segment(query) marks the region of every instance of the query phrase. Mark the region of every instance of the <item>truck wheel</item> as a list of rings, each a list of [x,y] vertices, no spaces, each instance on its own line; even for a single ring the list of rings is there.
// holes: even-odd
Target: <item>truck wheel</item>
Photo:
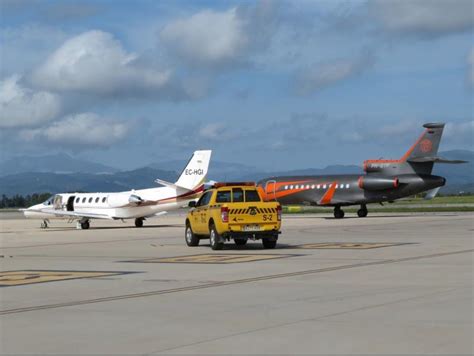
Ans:
[[[210,227],[210,243],[212,250],[221,250],[223,247],[224,243],[220,242],[220,237],[214,225],[212,224]]]
[[[235,238],[234,241],[235,245],[240,246],[245,245],[247,243],[248,239],[244,238]]]
[[[277,244],[277,240],[276,239],[272,239],[264,238],[262,240],[263,247],[266,249],[271,249],[275,248]]]
[[[198,246],[199,244],[200,239],[194,234],[191,227],[189,223],[186,224],[185,235],[185,239],[187,246],[194,247],[194,246]]]

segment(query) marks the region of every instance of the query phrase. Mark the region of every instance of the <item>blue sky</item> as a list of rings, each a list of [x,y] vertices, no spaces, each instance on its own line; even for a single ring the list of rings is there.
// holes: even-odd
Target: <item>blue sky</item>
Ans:
[[[303,1],[93,1],[1,0],[0,45],[0,96],[1,158],[67,152],[75,156],[123,168],[134,168],[153,162],[186,158],[196,148],[213,148],[215,159],[249,164],[271,170],[317,167],[333,164],[360,164],[365,158],[399,157],[418,135],[424,122],[443,121],[447,126],[441,149],[474,149],[474,2],[465,0]]]

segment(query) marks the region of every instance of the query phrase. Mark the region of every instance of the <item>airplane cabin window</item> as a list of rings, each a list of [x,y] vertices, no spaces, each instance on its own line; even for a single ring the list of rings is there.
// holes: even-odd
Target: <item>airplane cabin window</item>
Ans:
[[[105,203],[106,201],[106,197],[103,197],[102,199],[102,203]]]
[[[91,196],[88,201],[90,204],[92,202],[93,198]]]
[[[99,198],[98,196],[95,200],[95,203],[98,203],[99,202]]]
[[[81,198],[76,198],[75,203],[79,203],[80,199]]]
[[[86,202],[86,198],[85,196],[82,200],[82,203],[85,203]]]

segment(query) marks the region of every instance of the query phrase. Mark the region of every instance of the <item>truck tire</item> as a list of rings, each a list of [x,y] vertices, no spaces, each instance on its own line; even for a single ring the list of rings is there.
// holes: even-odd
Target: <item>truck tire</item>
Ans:
[[[213,251],[214,250],[221,250],[223,247],[224,243],[222,242],[220,242],[220,237],[216,229],[214,224],[211,224],[210,227],[210,245]]]
[[[234,238],[234,241],[235,245],[240,246],[242,246],[246,244],[248,240],[247,238]]]
[[[185,239],[187,246],[193,247],[199,245],[199,237],[196,236],[192,230],[191,226],[190,226],[189,222],[186,223],[185,234]]]
[[[273,239],[263,238],[262,241],[263,247],[266,249],[272,249],[276,247],[277,243],[277,239]]]

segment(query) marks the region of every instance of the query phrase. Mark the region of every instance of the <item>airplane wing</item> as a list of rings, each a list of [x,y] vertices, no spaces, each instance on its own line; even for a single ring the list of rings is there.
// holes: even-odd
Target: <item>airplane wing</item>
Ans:
[[[28,209],[29,211],[47,214],[50,214],[59,217],[83,218],[105,219],[112,220],[114,219],[110,216],[106,214],[84,213],[80,213],[72,211],[67,211],[52,209]]]
[[[163,212],[159,212],[155,214],[150,215],[145,217],[146,218],[156,217],[164,215],[168,213],[167,211],[161,211]]]

